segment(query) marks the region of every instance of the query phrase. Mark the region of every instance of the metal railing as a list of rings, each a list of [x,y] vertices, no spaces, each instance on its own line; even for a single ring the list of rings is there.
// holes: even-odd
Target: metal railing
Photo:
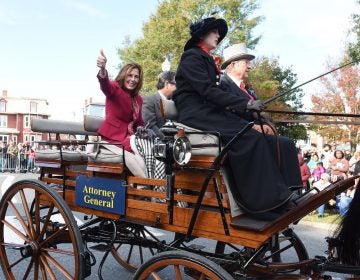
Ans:
[[[38,168],[34,166],[34,158],[29,157],[29,154],[19,153],[15,155],[7,153],[0,153],[0,172],[22,173],[30,172],[34,173],[38,172]]]

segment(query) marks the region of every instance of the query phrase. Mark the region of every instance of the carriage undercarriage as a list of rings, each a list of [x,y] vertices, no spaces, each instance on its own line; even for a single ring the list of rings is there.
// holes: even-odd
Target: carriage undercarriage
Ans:
[[[229,194],[221,168],[216,164],[222,156],[206,155],[195,155],[186,166],[172,165],[170,178],[164,179],[141,178],[130,175],[125,164],[75,160],[65,160],[65,154],[59,159],[38,159],[37,163],[42,169],[38,180],[20,181],[11,186],[2,197],[0,211],[1,263],[5,276],[9,279],[83,279],[91,274],[91,268],[95,261],[89,244],[95,244],[92,248],[103,251],[104,255],[99,266],[99,275],[101,279],[101,269],[108,256],[112,255],[121,266],[135,273],[134,279],[162,279],[172,272],[176,280],[186,276],[192,279],[302,279],[306,278],[322,279],[325,272],[330,271],[353,275],[360,275],[360,268],[338,264],[334,242],[329,242],[328,256],[310,259],[303,243],[290,226],[328,200],[355,184],[355,177],[333,184],[323,191],[314,194],[309,192],[300,197],[296,207],[273,221],[263,221],[244,214],[233,216]],[[79,177],[109,179],[123,182],[125,211],[121,214],[91,208],[78,204],[76,190]],[[193,238],[205,238],[215,240],[217,244],[215,250],[188,245]],[[152,234],[151,227],[176,233],[174,241],[166,242]],[[76,221],[72,212],[84,214],[84,222]],[[3,238],[8,231],[17,238],[10,242]],[[158,185],[172,191],[163,192],[155,191]],[[53,143],[64,145],[65,141],[57,139]],[[18,276],[13,273],[20,270],[22,274]],[[66,267],[68,262],[73,263],[73,267]]]

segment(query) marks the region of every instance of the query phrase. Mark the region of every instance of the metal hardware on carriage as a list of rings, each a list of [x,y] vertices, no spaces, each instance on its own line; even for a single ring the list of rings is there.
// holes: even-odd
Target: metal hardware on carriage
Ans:
[[[155,158],[165,163],[166,193],[166,200],[168,205],[169,217],[169,224],[173,224],[174,200],[174,193],[175,175],[173,169],[173,165],[175,162],[181,166],[186,164],[190,161],[191,155],[191,145],[189,139],[186,137],[184,129],[177,129],[173,122],[168,122],[159,130],[165,135],[164,140],[159,139],[155,139],[154,147],[153,150]]]

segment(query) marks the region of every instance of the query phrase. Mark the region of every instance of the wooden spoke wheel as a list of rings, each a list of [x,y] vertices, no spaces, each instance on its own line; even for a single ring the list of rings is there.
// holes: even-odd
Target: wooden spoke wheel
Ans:
[[[5,193],[0,202],[0,261],[6,279],[84,279],[84,250],[81,235],[71,211],[60,195],[50,187],[36,180],[24,180],[14,183]]]
[[[151,247],[138,245],[144,243],[145,240],[150,240],[156,242],[160,242],[147,228],[147,227],[140,225],[129,224],[126,228],[121,230],[123,233],[125,229],[126,236],[132,239],[130,243],[137,243],[135,246],[134,244],[120,243],[115,243],[111,251],[112,255],[118,263],[126,269],[131,272],[135,272],[137,268],[147,260],[156,254],[157,250]]]
[[[251,271],[259,272],[260,274],[267,273],[267,269],[271,273],[275,272],[281,274],[289,274],[298,271],[299,274],[304,275],[308,275],[310,272],[310,268],[305,266],[298,268],[292,268],[303,261],[309,260],[309,257],[306,248],[301,240],[291,228],[288,228],[283,231],[273,236],[269,242],[267,249],[263,253],[258,256],[256,260],[250,268]],[[235,245],[222,242],[217,242],[215,253],[220,254],[228,253],[232,251],[242,252],[247,260],[249,258],[255,253],[253,249],[235,246]],[[236,269],[233,266],[229,271]],[[226,265],[224,268],[227,269]]]
[[[154,279],[158,280],[163,279],[173,279],[177,280],[184,279],[201,279],[224,280],[235,280],[232,276],[217,264],[202,256],[187,252],[181,251],[170,251],[166,252],[163,252],[156,255],[143,264],[136,272],[133,279],[139,280],[150,279]]]

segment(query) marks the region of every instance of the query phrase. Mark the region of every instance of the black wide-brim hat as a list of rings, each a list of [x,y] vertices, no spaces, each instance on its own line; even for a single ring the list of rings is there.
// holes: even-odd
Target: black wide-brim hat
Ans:
[[[228,30],[227,22],[223,19],[217,19],[213,17],[209,17],[198,21],[191,24],[190,27],[190,33],[191,37],[187,42],[184,47],[184,51],[185,51],[193,47],[199,42],[201,37],[204,36],[214,29],[217,29],[219,33],[220,37],[219,36],[218,44],[221,42],[226,35]]]

